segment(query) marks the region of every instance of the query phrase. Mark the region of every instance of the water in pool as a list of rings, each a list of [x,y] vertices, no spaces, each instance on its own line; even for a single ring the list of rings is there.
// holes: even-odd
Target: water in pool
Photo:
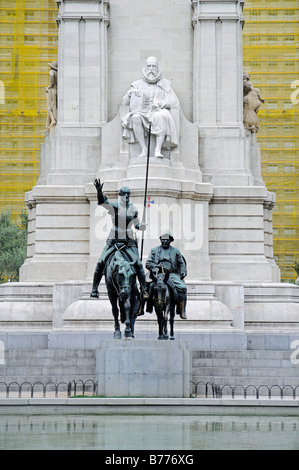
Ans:
[[[120,415],[36,415],[32,416],[22,415],[0,415],[0,449],[39,450],[69,449],[136,450],[220,450],[224,449],[241,450],[299,450],[299,417],[261,416],[160,416]]]

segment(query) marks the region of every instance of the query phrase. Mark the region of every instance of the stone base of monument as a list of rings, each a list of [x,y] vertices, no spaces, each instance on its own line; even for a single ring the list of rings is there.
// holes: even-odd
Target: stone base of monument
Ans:
[[[186,343],[182,341],[174,341],[170,342],[154,340],[141,341],[135,340],[120,340],[116,341],[103,341],[97,351],[97,369],[98,391],[99,396],[116,397],[172,397],[181,398],[190,396],[191,364],[191,353],[188,349]]]
[[[187,309],[187,320],[182,320],[176,315],[174,329],[175,333],[196,331],[209,329],[239,331],[266,328],[273,331],[298,328],[299,324],[299,287],[293,284],[281,283],[238,283],[230,281],[187,281],[188,296]],[[0,326],[2,330],[10,329],[60,331],[95,331],[110,332],[113,336],[114,326],[114,321],[104,282],[99,287],[100,295],[99,299],[90,299],[91,284],[84,281],[68,281],[59,283],[31,282],[8,283],[0,285]],[[146,313],[138,318],[135,325],[135,336],[138,340],[138,333],[149,333],[158,334],[158,327],[155,312],[151,313]]]

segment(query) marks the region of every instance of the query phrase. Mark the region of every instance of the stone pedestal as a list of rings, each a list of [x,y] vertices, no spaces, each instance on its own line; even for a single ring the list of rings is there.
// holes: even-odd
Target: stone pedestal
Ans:
[[[97,195],[92,181],[97,177],[103,181],[105,195],[114,202],[121,186],[130,186],[132,200],[142,217],[146,169],[146,157],[139,158],[139,143],[129,144],[123,139],[121,119],[129,111],[121,103],[132,82],[140,77],[145,58],[154,55],[158,58],[164,78],[169,79],[181,105],[177,108],[178,144],[176,148],[163,152],[164,159],[153,156],[154,141],[151,146],[148,188],[149,203],[143,257],[144,262],[152,247],[158,245],[161,231],[169,228],[174,236],[174,244],[186,258],[188,268],[187,283],[188,291],[187,322],[176,321],[178,330],[189,332],[201,328],[234,329],[274,327],[286,328],[298,326],[298,286],[279,285],[280,273],[273,257],[272,212],[275,202],[274,194],[267,191],[261,175],[260,150],[255,136],[245,131],[243,124],[242,55],[243,0],[151,0],[87,0],[56,0],[60,10],[57,20],[59,31],[58,78],[58,120],[56,128],[47,135],[41,153],[41,174],[38,183],[26,196],[29,218],[27,258],[20,272],[20,283],[0,286],[0,325],[6,328],[18,327],[113,330],[113,319],[104,283],[100,287],[100,299],[95,301],[89,298],[94,270],[109,233],[111,220],[105,209],[97,205]],[[136,326],[137,330],[156,332],[155,314],[140,319]]]
[[[202,169],[204,181],[209,181],[216,185],[234,185],[239,186],[251,184],[250,174],[246,167],[244,145],[243,108],[243,95],[242,82],[243,72],[242,49],[242,27],[244,23],[243,10],[244,2],[228,0],[218,1],[192,0],[193,12],[192,22],[194,30],[194,77],[193,81],[194,97],[194,108],[193,117],[199,128],[200,156],[200,165]]]
[[[191,364],[191,353],[184,342],[180,341],[174,342],[146,340],[146,341],[121,340],[112,342],[102,342],[97,352],[97,370],[98,390],[99,396],[112,397],[156,397],[161,398],[172,397],[181,398],[190,396]]]
[[[180,103],[173,111],[179,138],[177,147],[165,153],[162,159],[153,157],[154,142],[151,147],[148,187],[148,195],[153,203],[147,211],[148,228],[145,234],[144,261],[150,250],[159,243],[160,230],[171,229],[176,245],[186,257],[189,280],[279,282],[279,271],[273,259],[271,212],[274,200],[262,181],[258,148],[255,139],[247,135],[243,125],[242,52],[243,1],[193,0],[191,5],[182,0],[171,6],[164,0],[156,11],[154,4],[133,0],[128,4],[120,0],[113,0],[111,12],[108,0],[60,0],[59,4],[58,117],[56,129],[47,136],[41,156],[41,174],[38,184],[26,195],[29,214],[28,257],[20,273],[21,281],[38,282],[91,281],[96,263],[108,237],[110,221],[106,211],[98,206],[93,180],[96,176],[105,183],[104,190],[109,199],[116,200],[121,186],[130,186],[132,200],[142,216],[146,168],[146,158],[139,158],[139,143],[129,144],[123,139],[121,119],[129,110],[120,103],[133,80],[139,78],[145,57],[153,54],[152,46],[160,36],[159,48],[156,52],[164,78],[169,78]],[[175,30],[181,31],[181,47],[172,41]],[[151,18],[151,29],[144,31],[143,21]],[[169,29],[166,33],[161,16],[167,18]],[[132,42],[141,29],[144,33],[138,41]]]

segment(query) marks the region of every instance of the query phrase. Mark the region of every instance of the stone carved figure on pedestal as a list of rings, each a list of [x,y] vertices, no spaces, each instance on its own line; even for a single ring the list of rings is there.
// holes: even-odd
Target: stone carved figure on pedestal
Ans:
[[[167,283],[172,290],[177,308],[177,314],[183,319],[187,319],[186,313],[187,293],[187,288],[184,279],[187,274],[187,267],[186,262],[180,251],[176,248],[172,247],[171,244],[174,240],[174,239],[170,231],[165,231],[160,237],[161,245],[152,249],[146,263],[146,268],[152,272],[156,270],[158,271],[162,270],[169,273]],[[149,307],[151,299],[149,297],[148,305]]]
[[[138,142],[141,147],[141,152],[139,156],[144,157],[147,155],[147,148],[145,138],[148,133],[150,124],[151,124],[151,134],[156,135],[155,157],[162,158],[162,148],[170,150],[178,145],[178,135],[176,123],[171,113],[172,108],[179,109],[179,101],[172,88],[169,80],[162,78],[162,74],[156,57],[148,57],[142,72],[142,78],[132,83],[131,87],[123,99],[123,106],[130,106],[130,112],[122,118],[123,136],[129,144]]]
[[[47,114],[46,131],[56,126],[57,120],[57,81],[58,65],[57,61],[52,61],[54,62],[47,64],[50,66],[49,79],[49,86],[45,88],[47,95]]]
[[[253,87],[252,83],[250,81],[250,76],[248,73],[244,73],[243,76],[243,119],[244,125],[247,130],[251,132],[258,132],[260,128],[260,122],[257,116],[259,110],[262,103],[264,103],[264,99],[261,98],[260,91],[259,89]]]

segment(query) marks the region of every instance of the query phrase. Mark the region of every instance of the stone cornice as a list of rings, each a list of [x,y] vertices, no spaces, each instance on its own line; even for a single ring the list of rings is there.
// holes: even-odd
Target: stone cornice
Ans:
[[[174,189],[164,188],[162,183],[160,188],[155,188],[151,190],[151,195],[155,197],[166,197],[176,199],[189,199],[195,201],[206,201],[210,202],[213,197],[213,186],[208,183],[201,183],[194,186],[192,182],[186,182],[186,184],[183,183],[181,189]],[[86,187],[86,196],[90,201],[97,200],[97,194],[92,183],[89,183]],[[144,197],[144,189],[137,189],[131,188],[131,197]],[[109,198],[114,199],[118,197],[118,190],[114,191],[110,189],[105,189],[105,195]],[[191,188],[188,191],[186,188],[187,186]]]
[[[88,201],[85,194],[84,186],[70,186],[35,186],[30,193],[30,199],[28,198],[28,203],[35,205],[37,203],[84,203]]]
[[[81,14],[75,13],[62,13],[64,14],[59,14],[57,18],[56,17],[56,21],[58,24],[62,21],[82,21],[80,20],[88,21],[92,20],[101,22],[102,21],[108,24],[110,24],[110,18],[107,16],[102,15],[98,13],[79,13]]]
[[[192,22],[193,26],[202,21],[213,21],[217,22],[230,21],[240,22],[244,25],[245,20],[242,13],[244,4],[244,2],[239,0],[192,0],[192,5],[193,11]],[[212,4],[226,5],[228,6],[235,5],[235,9],[228,8],[225,12],[225,8],[214,9],[204,8],[204,7]]]
[[[108,25],[110,24],[110,7],[109,0],[89,0],[89,3],[99,4],[97,10],[91,11],[84,11],[84,7],[81,12],[75,11],[69,11],[62,7],[69,3],[82,3],[83,7],[85,3],[81,0],[56,0],[59,8],[59,13],[56,20],[58,24],[64,21],[78,21],[82,20],[87,21],[102,21]]]
[[[224,186],[214,186],[214,191],[213,202],[222,203],[238,204],[242,203],[257,204],[263,204],[271,199],[270,195],[267,190],[264,186],[232,186],[228,187]]]

